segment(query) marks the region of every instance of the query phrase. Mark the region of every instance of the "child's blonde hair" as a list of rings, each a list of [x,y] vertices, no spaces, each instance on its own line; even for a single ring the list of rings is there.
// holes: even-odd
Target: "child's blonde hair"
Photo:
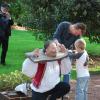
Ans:
[[[86,43],[84,39],[79,39],[75,41],[75,45],[76,47],[82,49],[80,50],[84,50],[86,47]]]

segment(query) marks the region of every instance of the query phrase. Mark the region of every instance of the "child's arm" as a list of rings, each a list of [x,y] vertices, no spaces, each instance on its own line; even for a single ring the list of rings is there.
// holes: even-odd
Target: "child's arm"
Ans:
[[[79,59],[82,55],[84,53],[78,53],[72,52],[68,52],[68,57],[69,55],[70,59]]]
[[[89,61],[89,56],[87,54],[86,58],[86,62],[85,60],[84,66],[87,66]]]

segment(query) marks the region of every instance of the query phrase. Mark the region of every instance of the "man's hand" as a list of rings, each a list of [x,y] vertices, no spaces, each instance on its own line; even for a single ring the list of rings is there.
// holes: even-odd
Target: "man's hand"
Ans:
[[[33,54],[35,57],[39,57],[40,54],[40,50],[39,49],[35,49],[33,52]]]
[[[60,52],[66,53],[67,51],[68,53],[68,48],[67,50],[63,44],[62,44],[58,47],[60,47]]]
[[[11,16],[9,12],[5,12],[5,15],[7,19],[11,19]]]
[[[58,47],[59,46],[61,45],[56,38],[54,41]]]

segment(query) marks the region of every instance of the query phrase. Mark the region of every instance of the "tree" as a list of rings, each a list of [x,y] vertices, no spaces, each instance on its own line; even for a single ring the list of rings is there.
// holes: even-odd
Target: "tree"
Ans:
[[[22,8],[20,2],[20,0],[1,0],[0,3],[5,3],[9,5],[10,7],[10,12],[12,16],[12,18],[15,20],[13,21],[19,23],[19,19],[21,15],[23,12],[22,13]]]
[[[25,3],[23,4],[25,5],[21,5],[25,7],[28,14],[29,15],[27,15],[25,20],[26,24],[32,28],[38,29],[43,32],[45,33],[45,37],[49,38],[47,37],[51,36],[51,33],[53,33],[57,25],[57,23],[58,23],[64,20],[68,20],[69,16],[68,18],[69,14],[68,14],[69,12],[68,11],[71,4],[73,0],[31,0],[25,1],[27,0],[22,0],[22,4]],[[24,24],[25,26],[25,23]]]
[[[100,39],[100,36],[100,17],[100,0],[4,0],[10,3],[11,7],[11,10],[13,17],[17,23],[22,25],[25,26],[29,27],[33,29],[39,30],[39,31],[44,33],[44,37],[49,38],[55,30],[57,26],[57,24],[61,22],[62,21],[70,21],[74,23],[75,22],[85,22],[83,23],[87,24],[87,33],[90,34],[89,37],[95,36],[95,33],[98,39],[98,35]],[[92,36],[90,35],[92,34]]]
[[[96,40],[100,43],[100,0],[75,0],[71,8],[70,9],[70,20],[72,20],[74,22],[83,22],[87,24],[87,28],[88,28],[87,32],[88,32],[90,38],[92,39],[89,39],[93,41]],[[99,41],[98,39],[99,37]],[[94,37],[96,38],[93,38]]]

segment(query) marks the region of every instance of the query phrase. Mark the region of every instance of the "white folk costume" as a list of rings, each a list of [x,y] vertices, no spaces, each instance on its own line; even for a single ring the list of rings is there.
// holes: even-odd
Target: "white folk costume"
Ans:
[[[34,91],[42,93],[50,90],[54,88],[60,81],[60,73],[63,74],[69,73],[71,69],[72,68],[68,65],[67,61],[69,61],[68,58],[69,57],[65,58],[59,61],[54,61],[43,63],[45,64],[39,63],[34,63],[28,58],[24,61],[22,69],[22,73],[31,78],[32,78],[32,82],[31,87],[33,91],[34,89]]]

